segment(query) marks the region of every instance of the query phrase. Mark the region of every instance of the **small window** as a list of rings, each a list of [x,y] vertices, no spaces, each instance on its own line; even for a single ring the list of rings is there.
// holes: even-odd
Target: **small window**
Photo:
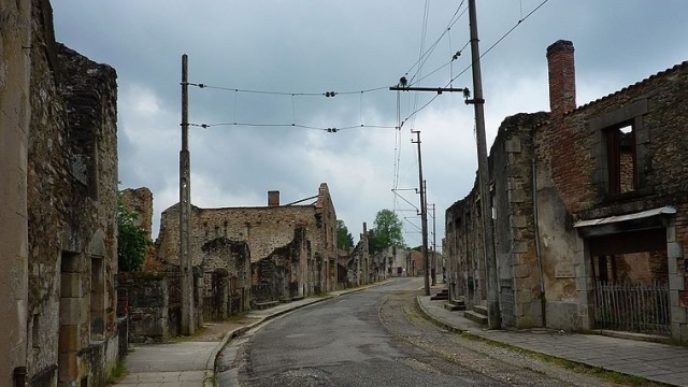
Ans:
[[[632,124],[628,124],[618,127],[607,129],[607,159],[609,190],[609,194],[621,194],[634,191],[637,187],[637,177],[635,135]]]

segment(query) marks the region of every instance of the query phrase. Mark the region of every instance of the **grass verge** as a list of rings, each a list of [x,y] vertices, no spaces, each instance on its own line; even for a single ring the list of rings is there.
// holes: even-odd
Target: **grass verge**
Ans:
[[[118,360],[112,372],[106,381],[106,385],[110,385],[114,384],[124,377],[128,372],[126,366],[122,360]]]

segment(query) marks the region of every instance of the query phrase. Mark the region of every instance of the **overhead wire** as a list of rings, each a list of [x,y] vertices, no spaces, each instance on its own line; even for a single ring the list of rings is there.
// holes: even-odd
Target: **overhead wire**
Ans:
[[[272,90],[246,89],[212,85],[204,83],[199,83],[187,82],[187,85],[196,87],[202,89],[210,89],[235,92],[236,93],[271,95],[295,97],[334,97],[338,95],[343,95],[362,94],[385,90],[389,90],[389,85],[382,86],[358,90],[331,91],[317,92],[276,91]]]
[[[236,122],[221,122],[219,123],[214,123],[210,124],[202,123],[189,123],[189,126],[193,127],[197,127],[205,129],[215,127],[225,126],[248,127],[260,128],[277,127],[286,127],[325,131],[335,133],[340,131],[365,128],[382,129],[396,129],[396,126],[391,126],[371,124],[364,124],[352,125],[337,127],[321,127],[295,123],[258,123]]]
[[[481,59],[489,53],[520,25],[550,0],[543,0],[540,4],[523,17],[518,20],[517,23],[503,34],[480,55]],[[409,119],[417,114],[431,104],[440,94],[436,94],[426,103],[418,109],[416,109],[403,120],[401,122],[399,126],[403,127],[405,123]],[[473,64],[478,59],[475,59],[455,76],[448,81],[443,87],[447,87],[454,82],[461,76],[471,69]]]

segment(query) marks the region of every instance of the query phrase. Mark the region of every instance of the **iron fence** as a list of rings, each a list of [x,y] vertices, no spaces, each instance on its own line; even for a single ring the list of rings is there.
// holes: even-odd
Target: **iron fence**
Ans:
[[[625,284],[598,282],[596,284],[595,299],[595,323],[597,328],[664,335],[670,335],[670,318],[669,295],[667,283],[641,284]]]

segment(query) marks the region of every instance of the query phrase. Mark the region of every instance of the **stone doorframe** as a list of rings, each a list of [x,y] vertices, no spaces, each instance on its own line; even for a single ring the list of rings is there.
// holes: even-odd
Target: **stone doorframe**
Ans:
[[[684,273],[679,268],[678,262],[684,260],[683,245],[678,241],[675,222],[676,211],[674,207],[668,206],[632,214],[588,220],[577,221],[574,227],[578,232],[578,239],[577,252],[574,263],[578,296],[578,315],[582,330],[593,330],[594,282],[591,257],[587,238],[594,236],[602,236],[625,231],[630,231],[635,227],[641,226],[645,227],[664,228],[666,233],[666,246],[669,288],[669,301],[671,328],[671,338],[682,343],[688,343],[688,310],[680,305],[680,296],[685,287]]]

